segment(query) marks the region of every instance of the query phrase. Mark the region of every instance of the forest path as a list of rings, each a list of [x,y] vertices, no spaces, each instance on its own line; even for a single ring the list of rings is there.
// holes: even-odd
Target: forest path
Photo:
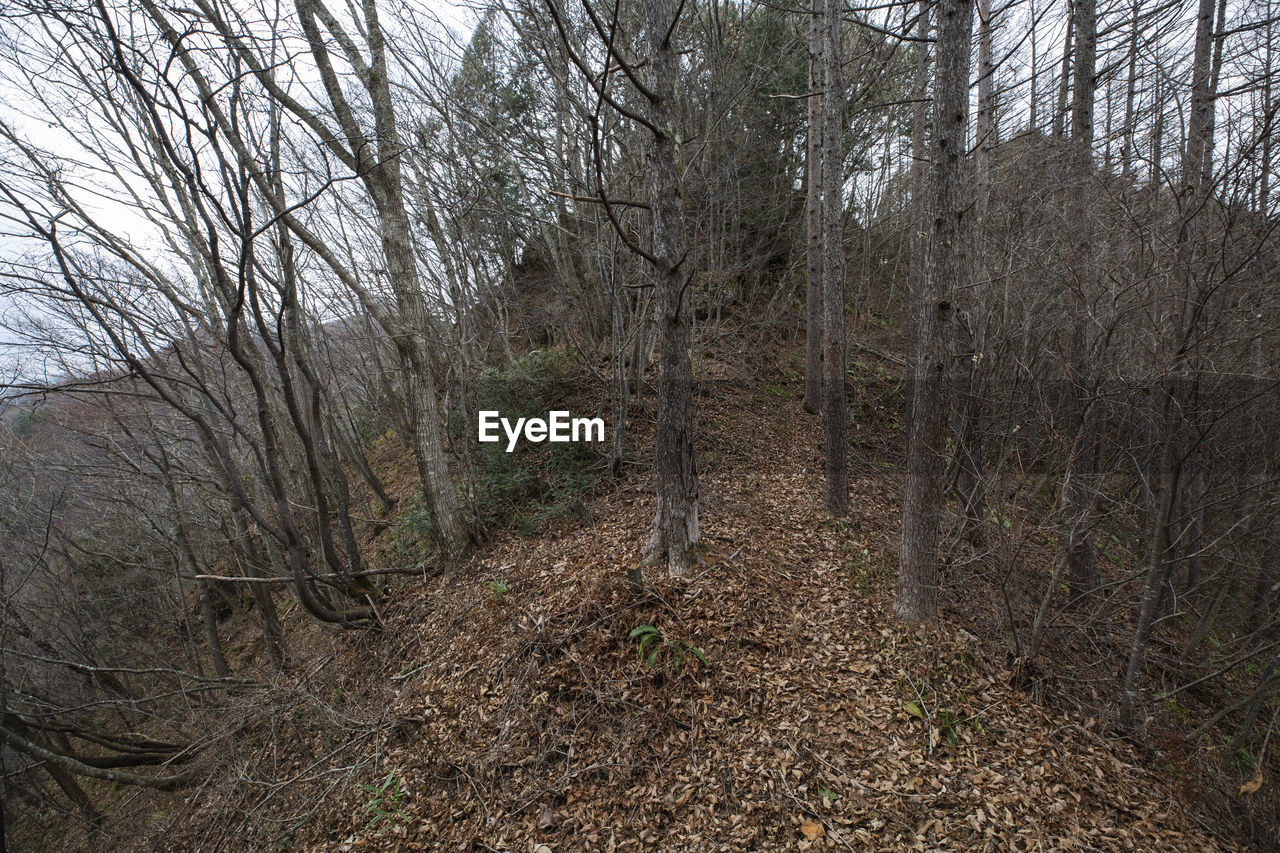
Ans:
[[[670,580],[650,570],[648,595],[630,600],[624,574],[638,559],[654,511],[647,476],[625,479],[592,503],[590,521],[534,539],[503,534],[452,575],[393,596],[379,650],[394,725],[380,737],[378,770],[360,783],[372,786],[393,775],[407,792],[394,817],[369,827],[371,793],[351,788],[303,830],[316,850],[353,849],[557,851],[689,850],[1219,850],[1179,809],[1171,779],[1144,770],[1133,748],[1101,736],[1095,723],[1040,706],[1007,687],[1007,674],[973,636],[950,626],[925,639],[899,628],[891,607],[898,509],[885,426],[856,432],[850,518],[837,522],[822,511],[818,421],[775,385],[747,392],[740,383],[707,379],[700,402],[704,560],[687,579]],[[642,662],[637,627],[653,626],[645,656],[657,651],[651,667]]]

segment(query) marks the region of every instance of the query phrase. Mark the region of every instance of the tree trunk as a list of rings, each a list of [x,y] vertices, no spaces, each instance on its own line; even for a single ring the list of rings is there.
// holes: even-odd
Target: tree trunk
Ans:
[[[1069,9],[1068,24],[1066,30],[1056,107],[1054,111],[1053,126],[1053,137],[1060,139],[1065,138],[1066,132],[1066,121],[1071,70],[1072,49],[1075,18],[1074,3],[1069,1]]]
[[[1189,521],[1186,537],[1186,563],[1184,591],[1189,593],[1198,588],[1202,582],[1205,521],[1205,508],[1207,488],[1205,461],[1200,453],[1196,453],[1192,458],[1193,471],[1184,502]]]
[[[275,601],[268,586],[264,584],[250,583],[249,587],[254,600],[266,651],[273,670],[282,673],[287,667],[287,652],[284,639],[284,633],[278,615]]]
[[[1135,104],[1137,84],[1137,67],[1139,36],[1139,20],[1140,4],[1139,0],[1134,0],[1132,5],[1128,52],[1128,66],[1121,163],[1121,167],[1123,179],[1122,190],[1127,190],[1128,180],[1130,176],[1134,152],[1134,137],[1136,122]]]
[[[1089,265],[1094,249],[1089,203],[1091,185],[1096,53],[1096,0],[1073,0],[1073,27],[1076,42],[1071,119],[1071,134],[1074,186],[1071,215],[1078,230],[1068,265],[1071,322],[1067,347],[1068,386],[1065,390],[1066,411],[1064,422],[1074,440],[1064,479],[1062,499],[1065,522],[1065,555],[1068,581],[1074,600],[1097,585],[1097,565],[1091,537],[1094,494],[1095,438],[1088,422],[1092,380],[1089,376],[1087,341],[1090,287],[1093,277]]]
[[[1214,101],[1212,87],[1212,57],[1215,5],[1215,0],[1199,0],[1196,23],[1196,34],[1193,53],[1191,101],[1187,140],[1182,167],[1182,180],[1187,199],[1183,219],[1189,221],[1195,218],[1196,209],[1201,201],[1200,192],[1212,160],[1211,148],[1214,118]]]
[[[78,809],[89,828],[90,837],[102,842],[103,822],[102,814],[95,808],[92,800],[79,783],[74,774],[59,765],[50,763],[44,765],[44,769]],[[61,744],[64,751],[69,751],[64,735]]]
[[[956,293],[956,301],[959,314],[955,325],[956,343],[953,362],[956,384],[956,424],[953,455],[954,485],[963,536],[975,538],[980,534],[985,512],[985,487],[983,466],[984,408],[980,395],[982,308],[975,296],[975,288],[987,284],[986,253],[988,236],[987,215],[992,189],[992,163],[997,142],[992,13],[990,0],[978,0],[978,113],[975,127],[977,142],[975,154],[972,241],[972,287]]]
[[[1273,19],[1270,13],[1272,5],[1268,1],[1265,34],[1264,57],[1264,77],[1262,93],[1263,116],[1266,128],[1270,129],[1274,127],[1274,109],[1272,89],[1273,51]],[[1260,166],[1259,198],[1258,211],[1264,216],[1268,214],[1271,179],[1272,145],[1272,132],[1264,133],[1262,144],[1262,154]]]
[[[1031,55],[1029,73],[1029,113],[1027,129],[1034,134],[1039,130],[1039,111],[1038,107],[1039,95],[1038,83],[1039,79],[1039,53],[1034,23],[1037,19],[1035,0],[1028,0],[1028,11],[1029,17],[1033,24],[1030,28],[1029,37]]]
[[[908,341],[915,341],[916,306],[922,297],[928,241],[929,209],[927,180],[930,172],[925,128],[928,122],[929,67],[930,63],[929,49],[930,15],[932,4],[927,0],[919,0],[916,28],[916,64],[913,96],[911,153],[912,157],[912,216],[907,307],[907,325]],[[906,432],[911,433],[914,420],[913,370],[907,368],[906,379],[908,390],[905,418]]]
[[[219,678],[227,678],[231,674],[218,636],[216,614],[211,602],[208,584],[202,580],[197,582],[197,592],[202,625],[207,645],[212,658],[215,672]]]
[[[1222,67],[1226,20],[1226,0],[1218,0],[1215,23],[1212,40],[1212,55],[1209,88],[1210,95],[1205,108],[1207,112],[1205,135],[1207,156],[1203,157],[1201,179],[1206,185],[1211,181],[1214,142],[1216,107],[1217,99],[1214,95],[1217,91]]]
[[[900,619],[910,625],[935,621],[938,609],[938,536],[942,509],[944,462],[949,411],[949,338],[953,321],[953,290],[963,288],[969,273],[965,212],[969,204],[963,193],[966,155],[970,45],[974,7],[972,0],[939,0],[938,8],[934,96],[934,112],[930,194],[933,210],[924,282],[916,305],[917,319],[909,364],[914,372],[912,393],[913,423],[908,440],[906,483],[903,502],[900,562],[895,609]]]
[[[809,411],[818,411],[822,398],[822,374],[821,370],[823,321],[822,200],[822,100],[817,93],[822,85],[822,71],[823,39],[822,16],[816,9],[809,14],[808,53],[807,142],[805,177],[806,183],[806,360],[803,407]]]
[[[659,341],[659,398],[655,443],[656,511],[652,535],[646,547],[645,562],[650,565],[666,564],[671,575],[683,575],[693,565],[700,536],[698,514],[698,484],[693,445],[692,384],[690,349],[692,345],[690,319],[683,307],[684,288],[689,276],[683,269],[686,253],[683,231],[683,207],[677,163],[679,152],[674,106],[678,57],[671,40],[681,8],[670,0],[646,0],[644,7],[650,70],[649,117],[652,127],[650,146],[650,203],[652,227],[652,264],[656,274],[655,302]]]
[[[845,387],[845,319],[843,235],[843,141],[844,88],[841,69],[842,51],[841,0],[825,0],[822,119],[823,245],[823,415],[825,442],[825,507],[836,516],[846,514],[848,501],[847,442],[847,409]]]
[[[1147,577],[1122,687],[1118,712],[1119,727],[1124,731],[1135,732],[1140,722],[1137,718],[1140,680],[1147,647],[1164,586],[1172,566],[1169,531],[1179,473],[1177,455],[1174,450],[1173,420],[1176,407],[1172,390],[1168,388],[1165,392],[1163,445],[1160,464],[1159,507],[1152,527],[1152,540]]]
[[[364,0],[362,24],[371,55],[362,80],[371,100],[374,129],[372,153],[355,123],[329,59],[317,21],[331,18],[320,0],[297,0],[296,8],[312,54],[320,70],[333,110],[350,138],[353,158],[363,170],[361,177],[375,208],[388,280],[396,302],[398,326],[394,342],[405,371],[406,388],[416,462],[422,491],[430,514],[435,537],[448,557],[457,557],[479,533],[470,529],[458,503],[440,435],[441,423],[428,336],[432,324],[416,266],[409,218],[404,199],[400,160],[402,152],[386,63],[385,44],[374,0]]]

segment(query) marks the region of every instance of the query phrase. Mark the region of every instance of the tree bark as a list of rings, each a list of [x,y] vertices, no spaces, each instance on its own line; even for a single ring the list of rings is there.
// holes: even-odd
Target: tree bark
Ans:
[[[1193,53],[1191,101],[1187,140],[1182,167],[1182,180],[1187,199],[1184,204],[1189,206],[1183,217],[1188,223],[1195,218],[1195,209],[1201,201],[1201,189],[1209,172],[1212,156],[1211,148],[1214,118],[1214,102],[1212,86],[1212,59],[1215,5],[1215,0],[1199,0],[1196,23],[1196,34]]]
[[[915,341],[916,305],[922,297],[928,243],[929,217],[928,185],[929,169],[926,129],[929,109],[929,43],[931,0],[919,0],[916,27],[916,60],[913,96],[911,153],[912,157],[912,223],[907,308],[907,329],[908,341]],[[909,366],[905,373],[908,388],[905,421],[906,431],[909,436],[914,422],[914,372]]]
[[[1271,3],[1267,2],[1267,8],[1263,68],[1264,78],[1262,90],[1263,119],[1268,129],[1274,128],[1274,111],[1272,81],[1273,57],[1273,18],[1271,14]],[[1264,216],[1268,214],[1271,179],[1272,147],[1273,133],[1267,132],[1263,137],[1260,167],[1259,196],[1258,211]]]
[[[1178,458],[1174,450],[1175,439],[1173,433],[1176,405],[1172,389],[1165,389],[1162,448],[1160,464],[1159,505],[1153,523],[1151,548],[1147,576],[1122,686],[1118,711],[1119,726],[1123,731],[1132,732],[1137,730],[1139,721],[1137,717],[1140,681],[1147,647],[1162,593],[1172,567],[1170,533],[1172,510],[1175,503],[1175,491],[1179,477]]]
[[[917,322],[909,363],[914,371],[912,428],[908,437],[907,470],[903,503],[900,562],[895,611],[907,625],[934,622],[938,611],[938,536],[942,509],[944,462],[950,408],[949,377],[949,338],[954,320],[953,291],[963,287],[969,274],[967,222],[964,215],[969,203],[963,196],[967,142],[969,65],[974,6],[972,0],[939,0],[934,95],[934,127],[930,192],[933,210],[924,283],[916,306]]]
[[[360,78],[372,102],[375,135],[371,145],[357,125],[332,65],[318,24],[333,28],[333,18],[320,0],[296,0],[296,10],[333,111],[352,149],[342,153],[355,165],[377,213],[381,246],[397,310],[394,344],[405,371],[406,393],[419,480],[432,522],[434,536],[448,556],[456,557],[480,534],[469,526],[459,506],[441,439],[441,423],[433,370],[432,347],[428,337],[432,324],[417,269],[401,173],[401,149],[386,63],[385,44],[374,0],[364,0],[362,24],[370,55],[367,63],[352,51],[345,39],[337,39],[349,52],[348,59],[361,71]],[[297,112],[291,100],[284,105]]]
[[[1122,190],[1127,190],[1135,150],[1134,137],[1136,122],[1135,102],[1137,93],[1137,68],[1139,33],[1139,20],[1140,4],[1139,0],[1133,0],[1132,6],[1128,50],[1128,64],[1123,136],[1121,156],[1121,170],[1123,178]]]
[[[822,119],[823,243],[823,415],[825,442],[825,506],[834,515],[846,514],[848,502],[847,435],[848,416],[845,386],[845,313],[843,235],[843,143],[844,88],[842,76],[841,21],[842,0],[825,0]]]
[[[819,411],[822,397],[823,270],[822,247],[822,100],[818,93],[822,85],[822,71],[823,41],[822,14],[816,9],[809,13],[808,49],[807,145],[805,174],[806,186],[806,361],[803,406],[808,411]]]
[[[691,349],[691,325],[683,304],[685,287],[689,277],[683,268],[687,252],[683,230],[683,206],[678,167],[678,133],[674,111],[678,57],[671,40],[682,7],[669,0],[646,0],[644,7],[646,36],[650,68],[649,101],[650,143],[650,204],[652,228],[652,265],[656,274],[655,302],[659,341],[659,397],[655,444],[656,510],[652,534],[646,547],[645,562],[650,565],[666,564],[671,575],[683,575],[694,564],[700,536],[698,514],[698,483],[693,444]]]
[[[1060,139],[1066,136],[1066,121],[1071,71],[1072,48],[1074,35],[1075,12],[1073,0],[1068,0],[1070,9],[1068,23],[1066,30],[1056,107],[1054,111],[1053,126],[1053,137]]]
[[[1061,490],[1065,524],[1065,554],[1068,582],[1075,600],[1097,585],[1097,564],[1091,537],[1094,496],[1094,436],[1089,424],[1091,389],[1087,348],[1089,297],[1092,275],[1089,265],[1094,248],[1089,203],[1091,186],[1096,53],[1096,0],[1074,0],[1073,28],[1076,40],[1071,121],[1074,186],[1071,215],[1078,230],[1068,265],[1071,319],[1067,344],[1068,386],[1065,390],[1066,411],[1064,421],[1074,440]]]
[[[975,153],[972,240],[972,287],[956,293],[956,301],[959,314],[955,326],[956,342],[953,365],[956,381],[956,427],[954,435],[954,485],[962,535],[973,539],[980,535],[985,512],[985,486],[983,466],[984,406],[980,394],[980,381],[983,319],[981,313],[984,307],[975,297],[976,289],[987,282],[986,253],[988,236],[987,215],[992,191],[994,150],[997,144],[996,112],[997,108],[994,83],[993,26],[990,0],[978,0],[978,111],[975,126],[977,141]]]

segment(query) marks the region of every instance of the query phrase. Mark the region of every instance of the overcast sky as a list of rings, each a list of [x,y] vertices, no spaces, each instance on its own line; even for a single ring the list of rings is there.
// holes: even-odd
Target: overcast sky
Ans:
[[[62,131],[40,114],[41,106],[28,92],[22,90],[0,75],[0,118],[41,150],[75,156],[76,147]],[[47,370],[39,357],[24,347],[18,337],[11,329],[21,312],[14,299],[4,293],[4,283],[0,280],[0,397],[4,394],[20,362],[26,380],[38,379]],[[93,212],[112,224],[117,233],[135,238],[133,242],[145,242],[153,227],[127,205],[103,197]],[[473,9],[464,4],[447,0],[418,0],[419,4],[434,13],[460,42],[465,41],[477,17]],[[0,277],[5,263],[16,261],[31,252],[43,252],[42,245],[22,239],[21,225],[3,217],[7,212],[0,201]],[[0,17],[0,38],[7,44],[23,41],[25,27],[30,28],[32,22]],[[394,34],[397,3],[383,2],[384,25],[390,33]]]

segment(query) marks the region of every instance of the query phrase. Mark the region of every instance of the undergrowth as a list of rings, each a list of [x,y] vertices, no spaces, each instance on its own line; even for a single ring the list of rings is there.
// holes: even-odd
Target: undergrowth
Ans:
[[[476,411],[495,410],[514,423],[518,418],[545,417],[551,409],[574,410],[570,400],[575,384],[573,356],[564,351],[534,351],[499,367],[484,367],[475,385],[469,414],[457,406],[450,412],[449,433],[455,447],[468,447],[475,477],[475,497],[482,524],[487,530],[511,529],[522,535],[536,535],[556,525],[587,518],[587,498],[604,469],[599,454],[590,443],[551,443],[531,444],[522,440],[511,453],[506,452],[506,436],[496,443],[480,443],[477,439]],[[392,526],[387,547],[389,557],[403,567],[426,568],[433,549],[433,528],[429,508],[420,493]]]
[[[586,517],[586,499],[602,469],[598,454],[589,443],[519,443],[513,452],[507,453],[505,440],[492,445],[477,442],[475,423],[461,425],[460,437],[471,444],[475,468],[477,500],[485,524],[491,528],[509,527],[524,535],[535,534],[557,524]],[[572,389],[572,356],[563,350],[533,352],[499,368],[485,368],[476,384],[474,410],[496,410],[513,422],[516,418],[545,417],[551,409],[573,409],[567,401]]]

